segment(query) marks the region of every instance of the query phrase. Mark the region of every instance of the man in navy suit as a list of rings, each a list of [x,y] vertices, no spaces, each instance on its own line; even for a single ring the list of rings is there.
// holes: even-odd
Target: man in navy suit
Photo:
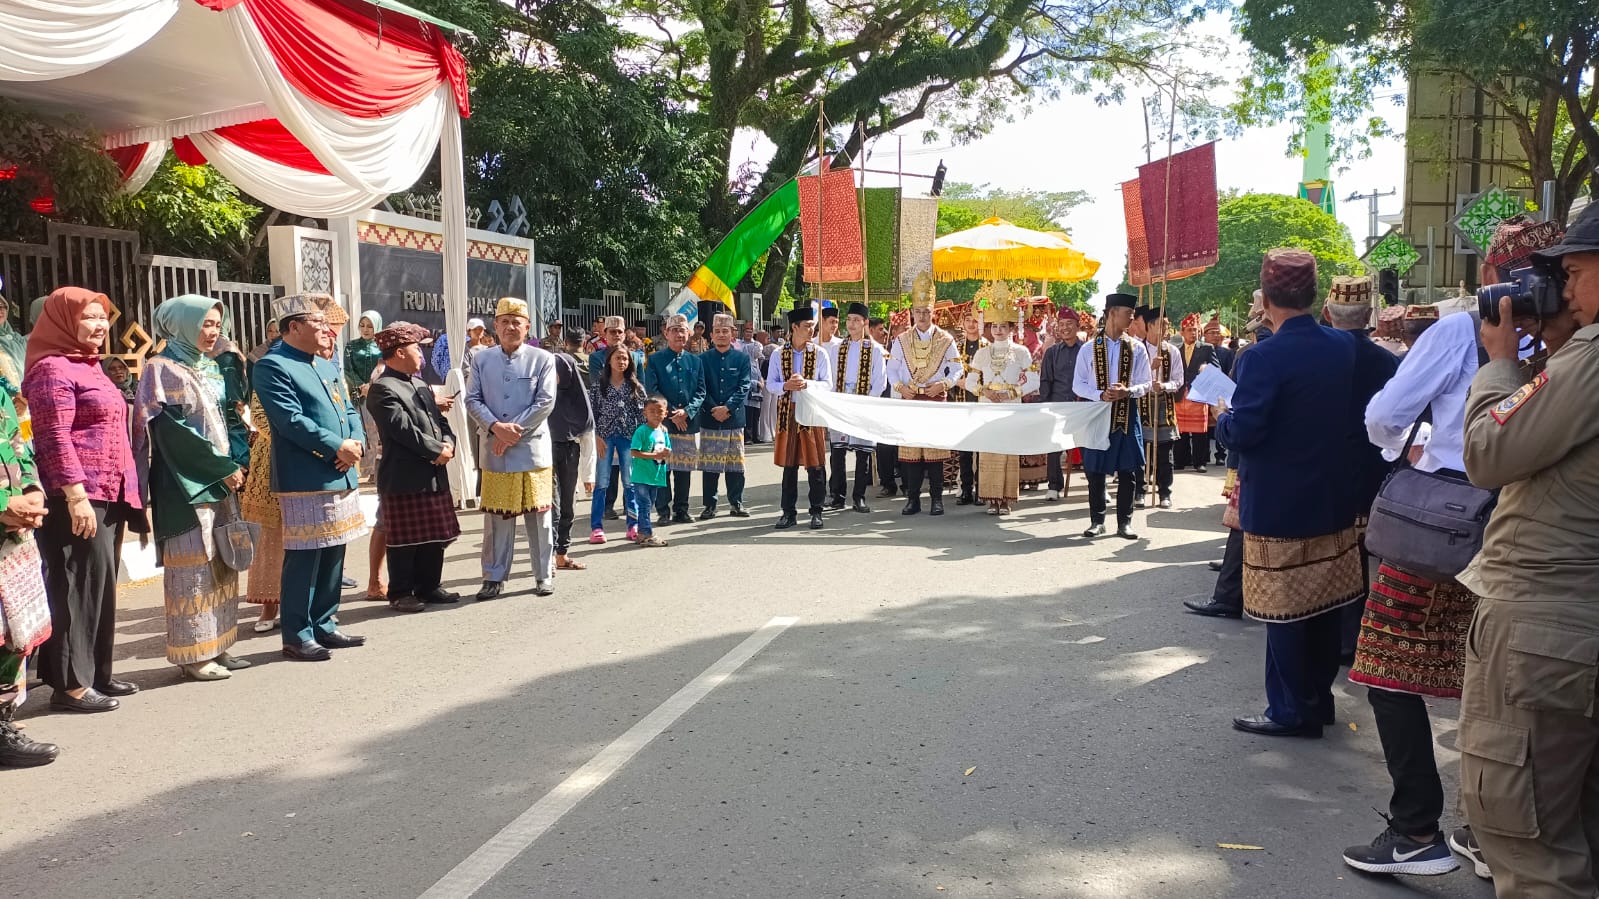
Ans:
[[[1227,344],[1228,333],[1218,318],[1213,317],[1205,326],[1203,332],[1203,341],[1212,348],[1212,362],[1225,374],[1231,376],[1238,350]],[[1216,437],[1214,426],[1208,431],[1209,444],[1214,447],[1216,465],[1227,465],[1226,449]]]
[[[1349,333],[1321,327],[1309,312],[1319,293],[1314,256],[1302,250],[1273,249],[1264,256],[1261,278],[1265,316],[1274,330],[1273,339],[1236,358],[1234,407],[1220,416],[1216,430],[1231,452],[1239,452],[1240,518],[1244,534],[1244,611],[1267,624],[1266,689],[1268,704],[1264,714],[1233,719],[1236,729],[1261,735],[1320,737],[1324,726],[1333,723],[1332,685],[1338,671],[1340,608],[1363,597],[1366,587],[1356,532],[1354,491],[1346,474],[1351,468],[1350,424],[1356,415],[1354,389],[1357,348]]]

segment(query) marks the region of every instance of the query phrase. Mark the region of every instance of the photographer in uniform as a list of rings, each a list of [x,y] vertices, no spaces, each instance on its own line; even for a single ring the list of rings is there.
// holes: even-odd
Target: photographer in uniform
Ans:
[[[1482,343],[1489,360],[1474,378],[1467,405],[1463,460],[1474,484],[1503,489],[1479,554],[1458,580],[1480,598],[1468,637],[1459,734],[1462,803],[1502,896],[1593,898],[1599,890],[1594,868],[1599,842],[1599,722],[1595,720],[1595,678],[1599,663],[1599,418],[1594,407],[1599,381],[1599,204],[1586,208],[1560,243],[1533,255],[1534,270],[1516,272],[1516,284],[1482,289]],[[1579,329],[1529,382],[1518,365],[1519,322],[1553,319],[1568,309]]]

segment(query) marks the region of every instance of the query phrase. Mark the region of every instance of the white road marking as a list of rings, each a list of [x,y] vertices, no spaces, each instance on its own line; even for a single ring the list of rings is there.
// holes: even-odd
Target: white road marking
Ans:
[[[597,754],[450,871],[423,894],[421,899],[466,899],[477,892],[588,795],[611,778],[643,748],[799,619],[792,617],[773,618]]]

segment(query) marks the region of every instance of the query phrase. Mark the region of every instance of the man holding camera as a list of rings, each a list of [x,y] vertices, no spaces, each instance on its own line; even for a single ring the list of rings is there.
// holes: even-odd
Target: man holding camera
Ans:
[[[1533,255],[1534,268],[1554,284],[1523,280],[1524,289],[1499,296],[1498,308],[1485,315],[1481,335],[1488,361],[1473,380],[1467,406],[1463,460],[1474,484],[1503,489],[1479,554],[1458,579],[1480,599],[1468,636],[1459,737],[1462,803],[1502,896],[1593,897],[1599,889],[1594,868],[1599,842],[1599,725],[1595,718],[1595,678],[1599,671],[1599,454],[1599,415],[1593,414],[1599,374],[1599,205],[1587,207],[1560,243]],[[1548,360],[1547,367],[1527,382],[1518,364],[1518,320],[1552,318],[1562,299],[1579,328]]]

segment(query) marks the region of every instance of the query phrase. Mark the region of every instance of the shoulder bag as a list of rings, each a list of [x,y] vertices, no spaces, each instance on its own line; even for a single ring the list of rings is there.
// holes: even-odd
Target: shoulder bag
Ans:
[[[240,513],[237,494],[230,492],[229,496],[218,505],[218,515],[213,530],[213,538],[218,556],[227,567],[237,572],[244,572],[252,565],[261,525],[243,519]]]
[[[1391,564],[1421,576],[1448,581],[1458,576],[1481,549],[1485,528],[1498,499],[1497,491],[1487,490],[1449,473],[1420,471],[1409,463],[1409,453],[1422,420],[1428,415],[1425,409],[1415,422],[1393,470],[1388,474],[1372,507],[1365,536],[1366,550]]]

